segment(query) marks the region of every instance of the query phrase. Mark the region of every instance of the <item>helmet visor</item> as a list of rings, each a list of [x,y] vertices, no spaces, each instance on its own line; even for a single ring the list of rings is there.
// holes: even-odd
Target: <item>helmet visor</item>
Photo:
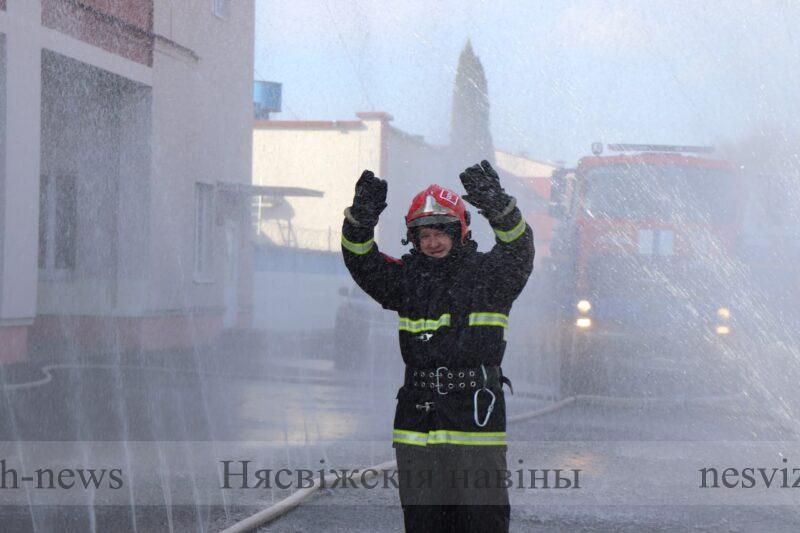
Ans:
[[[450,215],[433,215],[429,216],[421,217],[407,223],[407,227],[412,227],[425,226],[439,224],[447,224],[460,222],[459,221],[458,217]]]

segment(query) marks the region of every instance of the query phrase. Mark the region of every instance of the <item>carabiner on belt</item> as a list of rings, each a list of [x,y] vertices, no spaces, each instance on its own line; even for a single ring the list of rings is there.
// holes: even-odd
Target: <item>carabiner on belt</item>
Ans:
[[[444,385],[444,383],[440,383],[440,378],[448,371],[448,367],[441,366],[436,369],[435,378],[436,376],[435,389],[439,395],[446,395],[449,393],[446,391],[442,392],[442,388]],[[443,373],[439,372],[443,370]]]
[[[487,388],[487,380],[488,382],[487,372],[483,363],[481,366],[483,377],[483,386],[475,391],[473,400],[474,406],[474,422],[480,427],[485,427],[487,424],[493,411],[496,399],[495,395],[491,390]],[[478,399],[480,391],[486,391],[491,397],[491,401],[488,408],[483,422],[479,422],[478,407]]]

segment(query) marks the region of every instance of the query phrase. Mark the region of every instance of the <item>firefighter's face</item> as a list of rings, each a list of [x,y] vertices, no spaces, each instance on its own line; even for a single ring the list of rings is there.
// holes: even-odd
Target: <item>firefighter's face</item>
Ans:
[[[426,228],[424,227],[419,229],[419,245],[422,252],[429,257],[442,258],[448,255],[452,248],[453,243],[450,235],[443,231],[433,228]]]

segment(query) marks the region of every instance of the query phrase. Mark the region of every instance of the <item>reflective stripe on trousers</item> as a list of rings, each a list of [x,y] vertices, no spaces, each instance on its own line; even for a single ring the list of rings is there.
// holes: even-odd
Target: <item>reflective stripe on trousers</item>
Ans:
[[[393,443],[399,443],[420,446],[443,444],[474,446],[485,446],[489,445],[502,446],[507,444],[506,439],[506,432],[468,432],[448,430],[438,430],[425,433],[399,429],[395,429],[393,433]]]

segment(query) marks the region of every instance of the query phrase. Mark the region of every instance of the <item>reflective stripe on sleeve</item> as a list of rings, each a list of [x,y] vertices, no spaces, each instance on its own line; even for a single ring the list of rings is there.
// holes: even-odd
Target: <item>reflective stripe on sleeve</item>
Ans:
[[[399,317],[399,330],[414,333],[419,333],[425,331],[436,330],[443,326],[450,326],[451,315],[448,313],[442,315],[437,319],[418,319],[414,320],[404,317]]]
[[[498,239],[505,243],[509,243],[517,239],[524,233],[526,228],[526,224],[525,220],[521,216],[520,220],[512,229],[505,231],[493,228],[494,233],[497,235]]]
[[[486,312],[481,312],[477,313],[470,313],[468,324],[470,326],[497,326],[507,328],[508,326],[508,316],[502,313]]]
[[[341,243],[344,248],[353,253],[357,255],[363,255],[369,252],[373,246],[375,240],[372,238],[365,242],[361,243],[355,243],[347,240],[343,234],[341,238]]]
[[[393,433],[393,442],[398,443],[422,446],[439,444],[462,445],[466,446],[507,445],[506,436],[506,432],[467,432],[447,430],[437,430],[426,433],[395,429]]]

